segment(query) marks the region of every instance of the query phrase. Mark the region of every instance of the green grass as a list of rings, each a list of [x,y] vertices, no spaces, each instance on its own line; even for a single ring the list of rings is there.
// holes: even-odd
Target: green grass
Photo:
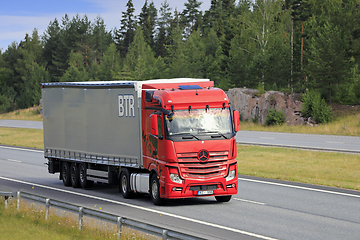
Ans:
[[[15,146],[20,146],[25,147],[42,149],[44,148],[43,137],[43,130],[37,129],[33,129],[11,128],[4,128],[0,127],[0,144]]]
[[[239,174],[275,179],[306,183],[320,185],[336,187],[349,189],[360,190],[360,155],[314,151],[309,151],[294,149],[251,146],[245,146],[239,145],[237,158],[238,162]]]
[[[307,126],[290,126],[286,125],[278,126],[267,126],[250,122],[244,122],[246,121],[241,122],[241,129],[244,130],[259,131],[282,132],[294,133],[313,134],[338,135],[356,136],[360,136],[360,114],[356,114],[354,115],[350,115],[338,117],[333,121],[331,123],[321,124],[315,127]]]
[[[117,239],[115,224],[102,222],[89,218],[84,219],[83,231],[78,230],[77,216],[73,215],[60,216],[55,214],[50,213],[48,220],[45,220],[44,206],[40,207],[35,205],[35,207],[22,203],[20,211],[16,211],[16,204],[15,200],[11,200],[8,208],[5,209],[4,199],[0,198],[0,239],[8,239],[21,240],[28,239],[46,240],[50,239],[55,240],[73,239],[71,240],[84,239],[98,240],[109,239]],[[139,233],[139,232],[123,228],[121,239],[147,239],[144,234]],[[50,210],[55,210],[51,208]]]
[[[38,121],[42,121],[42,114],[39,114],[39,111],[40,107],[38,106],[36,106],[31,108],[18,110],[12,112],[1,114],[0,115],[0,119],[15,120],[21,120]]]
[[[86,231],[79,231],[77,224],[74,220],[66,217],[61,217],[54,215],[50,215],[49,219],[46,222],[44,212],[33,208],[22,208],[19,213],[16,209],[15,203],[11,204],[6,210],[4,207],[4,201],[0,199],[0,239],[51,239],[55,240],[70,239],[116,239],[116,237],[111,237],[109,233],[104,232],[94,229],[86,229]]]

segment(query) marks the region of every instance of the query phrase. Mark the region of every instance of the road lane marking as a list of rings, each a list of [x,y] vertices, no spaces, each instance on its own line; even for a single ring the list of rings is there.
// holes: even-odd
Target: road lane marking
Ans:
[[[328,141],[324,142],[326,143],[337,144],[344,144],[344,142]]]
[[[327,151],[341,152],[348,153],[352,153],[359,154],[360,152],[360,150],[344,149],[340,148],[320,147],[308,146],[294,145],[282,144],[268,143],[250,142],[238,141],[237,139],[237,144],[242,145],[250,145],[263,146],[267,147],[268,146],[274,147],[291,148],[308,150]]]
[[[278,186],[293,188],[299,189],[312,191],[326,193],[337,195],[345,196],[350,197],[360,198],[360,195],[356,195],[352,194],[342,193],[333,191],[325,190],[318,189],[306,187],[297,186],[293,185],[285,184],[270,182],[265,181],[257,180],[242,178],[238,178],[239,180],[244,181],[261,183],[266,184]]]
[[[257,202],[249,200],[242,199],[236,198],[233,199],[236,200],[244,202],[256,204],[261,205],[267,205],[265,203]]]
[[[253,233],[248,232],[233,228],[220,225],[207,222],[186,217],[170,213],[148,208],[126,203],[94,196],[66,190],[38,184],[19,180],[2,177],[0,175],[0,179],[19,183],[33,186],[40,187],[56,191],[63,192],[80,196],[94,199],[108,202],[138,209],[158,214],[160,214],[179,219],[196,223],[202,224],[207,226],[214,227],[229,231],[263,239],[268,240],[275,240],[275,238],[268,237]]]
[[[23,151],[34,152],[42,153],[44,152],[43,150],[39,151],[41,150],[29,149],[22,148],[12,147],[4,146],[0,146],[0,148],[15,150],[19,150]]]
[[[20,163],[23,162],[19,160],[7,159],[7,161],[16,162]]]
[[[272,140],[276,138],[270,137],[258,137],[261,139],[272,139]]]

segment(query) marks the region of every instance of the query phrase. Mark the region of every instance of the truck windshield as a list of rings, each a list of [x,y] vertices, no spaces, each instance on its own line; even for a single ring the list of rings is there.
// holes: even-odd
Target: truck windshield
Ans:
[[[232,126],[230,114],[230,109],[215,108],[206,110],[202,109],[194,109],[189,112],[188,110],[182,110],[174,111],[174,115],[170,119],[166,117],[167,128],[169,136],[173,135],[182,134],[186,134],[195,135],[205,133],[216,133],[221,135],[226,134],[232,133]]]

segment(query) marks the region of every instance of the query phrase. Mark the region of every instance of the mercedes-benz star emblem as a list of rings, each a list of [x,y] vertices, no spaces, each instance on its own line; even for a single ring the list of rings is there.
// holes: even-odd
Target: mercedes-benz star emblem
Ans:
[[[198,159],[201,161],[207,161],[209,158],[209,152],[206,150],[202,150],[200,151],[199,151],[198,155]]]

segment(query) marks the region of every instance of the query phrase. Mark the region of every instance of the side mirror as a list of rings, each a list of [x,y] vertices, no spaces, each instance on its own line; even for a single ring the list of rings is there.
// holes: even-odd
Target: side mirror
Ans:
[[[157,136],[158,134],[158,116],[156,114],[152,114],[151,117],[151,134]]]
[[[233,112],[234,127],[234,131],[237,132],[240,130],[240,124],[239,111],[235,110]]]
[[[152,102],[153,98],[154,91],[146,91],[145,94],[145,101],[148,102]]]

